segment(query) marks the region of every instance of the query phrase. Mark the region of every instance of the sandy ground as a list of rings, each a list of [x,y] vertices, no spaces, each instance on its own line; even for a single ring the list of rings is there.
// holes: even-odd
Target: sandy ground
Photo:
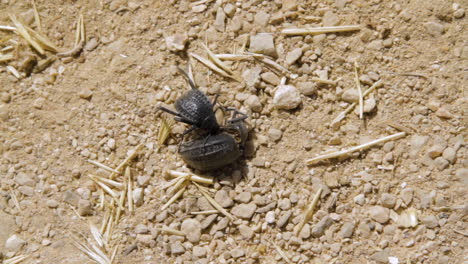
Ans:
[[[15,58],[0,64],[0,255],[4,260],[21,255],[29,257],[21,263],[95,263],[72,243],[72,235],[84,243],[93,243],[89,222],[100,228],[108,220],[109,208],[117,208],[110,195],[104,194],[106,206],[101,207],[101,189],[88,175],[110,176],[108,172],[86,161],[92,159],[115,169],[141,143],[144,147],[130,164],[136,205],[132,213],[125,204],[122,214],[105,236],[104,254],[110,257],[115,248],[115,263],[467,263],[467,194],[468,174],[466,154],[468,38],[466,14],[467,1],[380,1],[292,1],[206,1],[202,4],[186,1],[48,1],[36,0],[44,34],[63,51],[73,49],[77,17],[83,13],[86,36],[83,51],[73,58],[61,58],[48,51],[42,57],[11,31],[0,29],[0,48]],[[192,58],[195,81],[210,98],[219,93],[222,105],[235,107],[248,114],[252,129],[244,157],[234,164],[208,174],[216,178],[208,193],[234,216],[233,221],[221,213],[194,215],[190,213],[213,209],[196,186],[190,183],[180,198],[164,210],[160,209],[173,195],[162,187],[169,181],[164,172],[168,169],[188,171],[177,152],[180,134],[187,127],[176,123],[171,137],[165,145],[158,146],[161,113],[156,110],[159,105],[170,105],[187,90],[187,84],[174,65],[188,64],[187,51],[207,57],[202,45],[205,41],[214,53],[231,53],[241,48],[247,38],[264,32],[272,33],[277,57],[272,59],[299,77],[286,81],[300,92],[300,104],[292,110],[279,109],[273,100],[282,74],[255,60],[228,63],[234,72],[248,80],[240,82],[218,75]],[[404,137],[338,159],[307,165],[305,161],[326,151],[344,149],[403,131]],[[0,25],[13,26],[7,14],[14,14],[37,31],[30,1],[0,0]],[[356,99],[355,60],[359,66],[360,84],[364,90],[381,80],[381,85],[367,97],[363,119],[353,110],[337,125],[330,122]],[[307,26],[362,25],[359,31],[312,36],[285,36],[280,30]],[[322,192],[313,215],[298,235],[295,230],[319,188]],[[167,39],[177,35],[188,41],[182,51],[172,51]],[[40,62],[56,57],[52,64],[37,73],[31,60]],[[412,213],[417,220],[412,227],[402,219]],[[18,80],[6,68],[13,65],[22,75]],[[126,176],[118,175],[115,181],[127,184]],[[290,63],[295,51],[302,54]],[[325,85],[314,78],[331,81]],[[7,46],[16,46],[12,53]],[[119,187],[111,187],[120,194]]]

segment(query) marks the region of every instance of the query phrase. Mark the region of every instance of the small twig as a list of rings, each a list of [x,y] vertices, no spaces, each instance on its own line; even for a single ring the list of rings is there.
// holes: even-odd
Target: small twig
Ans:
[[[21,75],[20,74],[13,66],[9,65],[7,66],[6,67],[7,71],[12,74],[12,75],[18,79],[21,79]]]
[[[16,27],[10,26],[0,25],[0,30],[11,31],[16,31],[17,29]]]
[[[384,142],[397,139],[402,137],[406,135],[406,133],[404,132],[400,132],[395,134],[375,140],[364,144],[347,149],[319,156],[305,161],[307,165],[313,164],[326,159],[336,158],[351,153],[365,149]]]
[[[212,185],[213,183],[214,185],[213,178],[210,178],[197,175],[190,173],[183,172],[172,170],[167,170],[165,173],[170,176],[173,177],[186,177],[188,180],[200,183]]]
[[[217,210],[208,210],[204,211],[200,211],[194,212],[190,212],[190,214],[195,215],[203,215],[214,214],[221,213]]]
[[[227,217],[232,221],[234,220],[234,217],[228,212],[218,203],[209,195],[207,190],[205,188],[198,184],[194,182],[193,182],[199,189],[200,191],[210,203],[216,209]]]
[[[12,189],[13,188],[9,187],[8,188],[10,192],[11,197],[15,206],[18,210],[19,211],[21,212],[21,208],[16,195]]]
[[[207,59],[198,55],[193,53],[189,53],[189,55],[196,59],[207,67],[214,71],[215,72],[225,77],[233,79],[237,81],[241,81],[235,78],[237,77],[231,75],[227,73],[223,70]]]
[[[133,213],[134,209],[133,194],[133,185],[131,171],[129,167],[127,167],[125,171],[125,176],[127,180],[127,190],[128,208],[130,213]]]
[[[304,214],[304,216],[300,223],[298,225],[296,231],[296,236],[298,236],[301,231],[306,223],[309,221],[315,211],[315,208],[317,204],[321,194],[323,190],[321,186],[314,196],[311,203],[310,203],[308,208],[307,209]]]
[[[42,31],[42,27],[40,18],[35,1],[36,0],[31,0],[34,12],[34,16],[37,29],[39,30],[37,31]]]
[[[468,237],[468,233],[466,233],[462,231],[456,230],[454,228],[453,232],[460,234],[466,237]]]
[[[117,173],[118,175],[119,171],[116,170],[111,168],[110,167],[103,164],[97,161],[95,161],[90,159],[86,160],[90,163],[99,167],[110,172]]]
[[[175,201],[182,195],[189,183],[188,181],[184,181],[180,188],[171,198],[168,202],[161,207],[161,211],[165,210],[166,209]]]
[[[354,61],[355,79],[356,85],[358,90],[359,98],[359,116],[361,120],[363,117],[363,95],[360,83],[358,70],[359,68],[359,67],[356,60]]]
[[[362,27],[359,25],[351,25],[347,26],[342,26],[324,27],[308,28],[310,27],[302,28],[288,29],[284,29],[280,32],[283,34],[291,36],[294,35],[313,35],[329,33],[345,32],[350,31],[356,31],[361,29]]]
[[[276,243],[272,242],[275,248],[283,259],[287,262],[287,263],[292,264],[292,262],[289,258],[285,253]]]
[[[324,84],[335,86],[337,85],[337,82],[335,81],[329,80],[313,77],[312,80],[313,81]]]
[[[202,45],[206,51],[208,55],[209,58],[218,66],[223,70],[229,74],[233,76],[234,74],[234,72],[218,58],[206,45],[202,43]]]

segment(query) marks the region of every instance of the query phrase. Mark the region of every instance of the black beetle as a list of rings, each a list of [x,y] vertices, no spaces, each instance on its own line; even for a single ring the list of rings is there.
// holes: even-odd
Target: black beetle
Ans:
[[[218,169],[235,161],[243,154],[244,146],[246,140],[248,136],[248,130],[244,121],[248,116],[233,108],[228,108],[220,107],[224,111],[232,111],[234,113],[231,119],[227,120],[227,125],[222,128],[224,130],[229,133],[220,132],[220,133],[214,135],[208,134],[203,138],[184,143],[179,146],[179,152],[183,160],[190,166],[196,169],[203,171]],[[239,141],[235,140],[231,133],[236,133],[239,137]]]
[[[213,108],[217,100],[217,95],[212,104],[204,93],[197,89],[194,83],[185,71],[178,67],[178,69],[187,79],[192,89],[176,100],[175,105],[177,112],[171,110],[161,106],[160,105],[159,109],[168,113],[175,115],[175,120],[181,122],[191,125],[191,127],[184,132],[183,136],[196,129],[201,129],[211,134],[215,134],[220,132],[220,127],[216,119]]]

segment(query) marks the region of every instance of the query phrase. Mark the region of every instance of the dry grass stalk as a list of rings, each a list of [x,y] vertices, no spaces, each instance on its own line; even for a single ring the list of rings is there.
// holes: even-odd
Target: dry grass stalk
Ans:
[[[127,180],[127,194],[128,204],[127,202],[128,208],[130,213],[133,213],[134,209],[133,194],[133,185],[131,171],[129,167],[127,167],[125,171],[125,176]]]
[[[189,181],[186,181],[185,178],[182,184],[181,183],[181,188],[174,194],[168,202],[161,207],[161,210],[165,210],[166,209],[175,201],[182,195],[189,183]]]
[[[310,203],[308,208],[307,209],[304,214],[304,216],[300,223],[298,225],[295,233],[297,237],[302,230],[305,224],[306,223],[310,220],[313,215],[314,211],[315,213],[315,208],[317,204],[321,194],[323,190],[322,187],[320,187],[314,196],[311,203]]]
[[[186,235],[182,232],[174,229],[167,226],[163,225],[159,230],[162,232],[174,235],[180,236],[184,236]]]
[[[89,174],[91,175],[96,179],[106,184],[110,185],[119,189],[125,188],[123,187],[126,186],[122,183],[102,177],[95,175]]]
[[[462,232],[464,231],[456,230],[454,228],[453,232],[460,234],[466,237],[468,237],[468,233]]]
[[[27,255],[19,255],[8,259],[3,260],[2,264],[16,264],[20,263],[26,259],[30,257]]]
[[[85,29],[83,16],[84,15],[80,14],[77,20],[77,25],[76,30],[74,47],[71,50],[59,53],[57,53],[57,56],[62,57],[72,57],[76,56],[80,53],[84,46],[86,37],[85,36]]]
[[[194,212],[190,212],[190,214],[195,215],[205,215],[214,214],[221,213],[217,210],[208,210],[204,211],[200,211]]]
[[[194,182],[194,184],[198,187],[200,191],[210,203],[216,209],[227,217],[232,221],[234,220],[234,217],[228,212],[218,203],[210,196],[207,189],[198,184]]]
[[[255,58],[251,55],[245,54],[216,54],[215,56],[219,59],[221,60],[234,61],[249,60]]]
[[[359,100],[359,116],[361,120],[363,117],[363,95],[359,79],[359,75],[358,70],[359,72],[359,67],[356,60],[354,61],[355,79],[356,85],[358,90]]]
[[[118,243],[114,248],[111,255],[111,263],[113,263],[115,259],[117,251],[118,251],[119,245]]]
[[[90,231],[98,245],[98,246],[103,247],[105,247],[106,246],[103,240],[102,234],[96,226],[90,222],[89,223]]]
[[[273,244],[275,248],[283,259],[287,262],[287,263],[292,264],[292,262],[282,249],[275,243],[273,241]]]
[[[407,134],[404,132],[400,132],[395,134],[378,139],[364,144],[360,145],[347,149],[319,156],[305,161],[308,165],[316,163],[323,160],[340,157],[351,153],[365,149],[366,149],[375,145],[386,142],[391,140],[395,140],[405,136]]]
[[[15,206],[18,210],[19,211],[21,212],[21,208],[16,195],[14,191],[13,191],[11,187],[8,187],[10,193],[11,199],[12,199]]]
[[[101,189],[99,189],[99,193],[100,201],[99,208],[103,209],[105,204],[105,198],[104,191]]]
[[[143,148],[144,145],[143,144],[139,144],[129,155],[124,161],[117,166],[116,171],[119,171],[117,172],[121,173],[124,167],[132,160],[137,156],[139,151]],[[111,179],[113,178],[111,174]],[[115,175],[114,176],[115,178]]]
[[[15,32],[27,41],[36,51],[42,55],[46,54],[45,53],[44,49],[31,37],[27,30],[22,23],[18,20],[17,19],[15,15],[9,14],[9,17],[11,21],[12,21],[16,28],[16,30]]]
[[[198,55],[193,53],[189,53],[189,55],[196,59],[207,67],[214,71],[215,72],[225,77],[233,79],[240,82],[240,80],[234,76],[231,75],[227,73],[222,69],[217,66],[213,63],[207,59]]]
[[[14,59],[14,56],[11,54],[6,54],[4,55],[0,54],[0,62],[4,62]]]
[[[42,31],[42,27],[39,14],[37,8],[35,1],[35,0],[30,1],[32,2],[33,9],[34,13],[34,15],[36,26],[39,31]]]
[[[357,104],[355,103],[353,103],[350,105],[334,119],[331,123],[332,127],[333,126],[339,122],[344,119],[344,118],[348,113],[352,111]],[[365,97],[382,84],[382,80],[378,80],[380,81],[375,82],[372,86],[363,93],[363,97]]]
[[[7,71],[12,74],[12,75],[18,79],[21,79],[21,75],[20,74],[13,66],[9,65],[7,66],[6,67]]]
[[[16,27],[1,25],[0,26],[0,30],[9,31],[16,31],[17,29]]]
[[[235,75],[233,71],[218,58],[205,44],[202,44],[207,53],[209,58],[218,66],[223,70],[229,74],[233,76]]]
[[[28,30],[28,31],[38,42],[44,49],[57,53],[58,51],[58,47],[49,40],[48,37],[47,37],[39,32],[34,31],[34,30],[27,26],[24,27]]]
[[[329,80],[313,77],[312,80],[313,81],[320,83],[329,85],[334,86],[338,85],[337,84],[337,82],[335,81]]]
[[[103,169],[113,173],[118,173],[120,172],[107,166],[97,161],[96,161],[89,159],[87,161],[92,164],[97,166]]]
[[[102,219],[100,230],[100,232],[101,234],[105,232],[107,226],[108,220],[110,216],[111,210],[108,206],[105,211],[104,215]]]
[[[178,181],[175,183],[173,187],[172,187],[168,190],[168,194],[171,195],[178,190],[179,190],[181,185],[186,181],[187,181],[187,177],[180,177]]]
[[[97,263],[102,264],[111,264],[110,260],[102,250],[89,241],[88,240],[89,246],[83,242],[80,241],[76,236],[72,235],[71,234],[73,245],[84,253],[90,258]]]
[[[119,205],[116,210],[117,210],[116,213],[115,220],[115,224],[117,224],[120,219],[121,213],[122,213],[122,209],[120,208],[124,208],[125,201],[127,190],[127,185],[125,185],[124,190],[121,192],[119,201]]]
[[[318,27],[312,28],[308,27],[304,28],[284,29],[280,33],[290,36],[299,35],[315,35],[329,33],[336,33],[341,32],[356,31],[361,29],[362,27],[359,25],[350,25],[346,26],[342,26],[322,27]]]
[[[408,134],[412,134],[412,132],[416,132],[416,130],[415,129],[411,129],[395,122],[390,120],[386,120],[385,123],[386,124],[396,129],[404,132]]]
[[[171,133],[173,125],[174,125],[175,121],[174,119],[170,118],[167,117],[167,115],[163,115],[161,118],[160,127],[158,133],[158,143],[159,145],[163,145]]]
[[[189,173],[172,170],[167,170],[165,173],[170,176],[173,177],[185,177],[189,180],[195,182],[212,185],[214,184],[213,178],[212,177],[210,178]]]

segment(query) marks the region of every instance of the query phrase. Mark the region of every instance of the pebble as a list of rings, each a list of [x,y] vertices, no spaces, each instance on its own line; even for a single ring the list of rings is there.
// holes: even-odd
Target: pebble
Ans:
[[[89,200],[81,199],[78,202],[78,212],[80,216],[83,216],[92,215],[93,211],[92,204]]]
[[[454,117],[452,113],[444,107],[440,107],[435,113],[435,115],[441,118],[448,119],[450,119]]]
[[[456,178],[457,178],[463,183],[467,185],[468,185],[468,168],[459,168],[455,173]]]
[[[197,243],[200,241],[201,231],[201,225],[199,221],[195,219],[192,219],[188,218],[190,219],[185,219],[182,223],[181,227],[181,231],[186,235],[187,240],[193,243]]]
[[[263,10],[258,12],[257,12],[254,18],[254,23],[262,27],[266,27],[267,26],[270,19],[270,15],[264,11]]]
[[[255,68],[245,70],[242,74],[242,76],[246,83],[247,87],[255,87],[260,81],[260,74],[262,70],[262,68],[258,66],[257,67],[253,67]]]
[[[18,251],[26,244],[26,241],[22,239],[17,235],[16,234],[11,236],[6,240],[5,244],[5,248],[9,251],[17,252]]]
[[[175,241],[174,243],[170,243],[170,249],[172,254],[176,255],[183,254],[185,251],[185,249],[180,241]]]
[[[354,232],[355,224],[351,222],[345,222],[342,227],[340,231],[341,237],[346,238],[351,238]]]
[[[278,207],[282,210],[289,210],[291,207],[291,202],[289,198],[283,198],[285,199],[281,199],[278,203]]]
[[[331,11],[326,11],[322,19],[323,26],[325,27],[334,26],[338,25],[338,24],[340,21],[339,17],[333,12]]]
[[[20,186],[19,188],[18,186],[18,191],[22,194],[26,196],[30,196],[30,197],[34,195],[34,188],[29,186]]]
[[[245,104],[254,112],[261,112],[263,108],[263,107],[259,98],[257,95],[251,95],[245,100]]]
[[[383,206],[387,208],[393,208],[395,206],[396,202],[396,197],[392,194],[388,193],[384,193],[383,195],[382,193],[381,199],[380,199]]]
[[[152,177],[147,175],[143,175],[141,176],[137,176],[137,180],[138,186],[139,186],[143,187],[148,185],[150,182],[151,178]]]
[[[150,234],[137,234],[136,236],[136,240],[141,244],[147,247],[154,247],[155,242],[152,235]]]
[[[445,146],[441,145],[435,145],[430,148],[429,147],[428,154],[430,158],[434,159],[438,157],[441,156],[445,148]]]
[[[5,92],[2,92],[0,96],[0,100],[4,102],[5,103],[9,103],[11,101],[11,97],[9,93]]]
[[[437,227],[438,227],[438,222],[437,218],[433,215],[429,215],[427,216],[423,216],[419,217],[419,218],[424,225],[428,228],[433,229]]]
[[[90,100],[92,98],[93,94],[93,93],[89,88],[83,87],[85,88],[81,88],[79,92],[78,93],[78,94],[81,99]]]
[[[202,230],[206,229],[207,228],[214,222],[217,217],[217,215],[215,214],[213,214],[206,217],[206,218],[202,220],[201,225]]]
[[[442,24],[435,22],[428,22],[423,25],[426,27],[427,32],[431,35],[435,37],[440,36],[444,33],[444,27]]]
[[[143,204],[144,192],[143,188],[137,188],[133,190],[133,196],[134,204],[137,206],[141,206]]]
[[[57,200],[51,199],[46,201],[46,206],[50,208],[57,208],[59,206],[59,202]]]
[[[333,220],[330,216],[326,215],[312,228],[311,234],[312,236],[317,238],[322,236],[325,233],[326,229],[332,225],[334,221]]]
[[[400,197],[405,204],[408,205],[410,204],[413,198],[413,194],[414,192],[412,188],[406,188],[402,190],[400,194]]]
[[[282,131],[278,129],[274,128],[270,128],[268,131],[268,137],[271,141],[276,142],[280,140],[282,136]]]
[[[116,143],[115,139],[111,138],[106,142],[108,143],[106,143],[110,150],[115,150],[116,144]]]
[[[441,157],[439,157],[435,159],[434,162],[435,167],[441,171],[445,169],[449,166],[449,160],[448,162],[445,158]]]
[[[257,209],[257,205],[253,203],[248,203],[250,204],[240,204],[235,206],[231,211],[231,213],[240,218],[245,219],[250,219],[253,215],[254,214],[256,209]]]
[[[225,25],[226,15],[221,7],[220,6],[217,10],[216,16],[215,20],[213,24],[214,28],[220,32],[224,32],[225,28]]]
[[[269,84],[274,85],[276,86],[280,84],[280,79],[277,75],[272,72],[264,72],[266,73],[262,73],[260,76],[263,81]]]
[[[149,229],[147,225],[142,224],[138,224],[135,228],[135,233],[138,234],[145,234],[149,233],[150,230]]]
[[[216,192],[215,197],[215,201],[217,202],[224,208],[230,207],[234,205],[234,203],[232,199],[229,196],[228,192],[224,190],[220,190]]]
[[[385,250],[381,251],[375,253],[370,256],[370,259],[375,261],[379,263],[388,263],[389,259],[389,252],[386,248]]]
[[[357,89],[348,89],[344,91],[341,97],[342,100],[349,103],[358,102],[359,100],[359,94]]]
[[[245,225],[240,225],[238,228],[241,235],[243,239],[248,240],[252,238],[254,234],[254,231],[249,226]]]
[[[263,54],[276,58],[277,57],[277,53],[276,48],[274,42],[273,34],[265,33],[260,33],[258,34],[250,37],[250,46],[249,51],[251,52]]]
[[[188,37],[185,35],[180,34],[176,34],[176,35],[169,36],[165,38],[166,45],[169,50],[175,52],[184,50],[186,45],[188,42]]]
[[[43,108],[45,101],[45,99],[43,98],[37,98],[33,103],[33,107],[40,110],[41,109]]]
[[[297,85],[297,87],[302,94],[308,96],[315,95],[317,92],[317,84],[314,82],[299,82]]]
[[[292,214],[292,211],[290,210],[288,211],[284,211],[281,213],[280,214],[279,218],[277,222],[277,227],[282,228],[284,226],[285,226]]]
[[[275,223],[275,219],[276,215],[274,211],[271,211],[267,212],[265,216],[265,220],[268,224],[272,224]]]
[[[85,47],[84,45],[84,50],[87,51],[92,51],[99,45],[99,41],[97,39],[93,37],[94,38],[92,38],[87,41],[86,42]]]
[[[238,194],[235,198],[236,201],[243,203],[247,203],[251,200],[252,196],[253,195],[249,192],[242,192]]]
[[[285,61],[287,65],[291,65],[295,63],[302,55],[303,53],[301,48],[296,48],[290,52],[288,52],[286,56]]]
[[[356,196],[353,199],[354,202],[359,205],[364,205],[365,201],[365,196],[364,194],[360,194]]]
[[[453,14],[454,18],[459,19],[463,18],[465,14],[465,9],[461,8],[460,8],[456,10],[455,10]]]
[[[236,8],[233,4],[229,3],[227,3],[224,8],[224,11],[227,16],[230,17],[234,16],[234,15],[236,12]]]
[[[454,164],[456,160],[456,153],[457,155],[455,148],[449,147],[445,149],[442,154],[442,157],[448,161],[452,164]]]
[[[379,223],[384,224],[389,221],[389,216],[390,210],[381,206],[372,206],[369,210],[369,214],[371,218]]]
[[[232,257],[232,258],[236,259],[244,256],[245,254],[244,250],[239,248],[238,248],[231,250],[230,253]]]
[[[199,4],[201,5],[195,5],[192,7],[192,11],[196,13],[200,13],[205,11],[207,8],[208,7],[204,4]]]
[[[16,183],[22,186],[27,186],[34,187],[36,184],[36,182],[27,174],[21,172],[17,174],[14,179]]]
[[[301,99],[300,95],[298,91],[294,86],[290,85],[279,85],[275,93],[273,98],[273,102],[278,109],[284,109],[289,110],[294,109],[299,106],[300,102],[301,104]]]
[[[206,256],[207,255],[207,251],[205,247],[199,246],[194,246],[192,250],[193,257],[194,256],[198,258],[201,258]]]

